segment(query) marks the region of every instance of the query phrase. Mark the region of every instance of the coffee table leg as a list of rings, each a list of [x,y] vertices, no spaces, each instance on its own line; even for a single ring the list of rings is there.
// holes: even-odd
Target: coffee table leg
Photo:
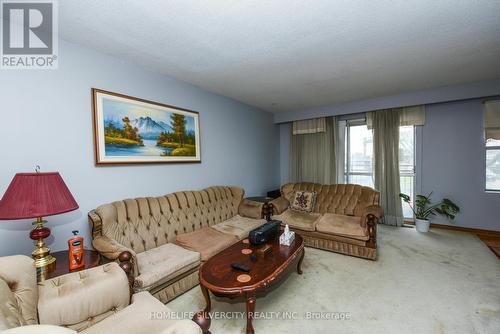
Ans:
[[[206,302],[206,306],[204,310],[202,311],[197,312],[194,316],[192,320],[199,325],[201,329],[203,334],[210,334],[209,327],[210,329],[211,321],[210,315],[209,313],[211,309],[211,302],[209,292],[207,288],[205,287],[200,283],[200,287],[201,289]]]
[[[247,292],[246,295],[246,313],[247,318],[246,333],[249,334],[254,334],[254,329],[252,323],[253,317],[254,319],[255,303],[256,303],[255,294],[252,292]]]
[[[208,312],[207,313],[211,311],[211,301],[208,289],[204,286],[201,283],[200,285],[201,289],[206,302],[206,308],[205,306],[204,312]]]
[[[305,253],[305,249],[303,249],[302,252],[301,256],[297,265],[297,270],[298,274],[302,275],[301,274],[303,273],[301,268]]]

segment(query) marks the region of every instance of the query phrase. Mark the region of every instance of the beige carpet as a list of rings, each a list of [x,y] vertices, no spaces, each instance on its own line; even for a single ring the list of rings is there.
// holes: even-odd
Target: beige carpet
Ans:
[[[380,226],[379,231],[379,256],[376,262],[364,260],[306,247],[302,276],[294,273],[276,289],[263,298],[257,299],[256,310],[261,318],[254,321],[255,333],[403,333],[451,333],[500,333],[500,262],[495,256],[477,237],[470,234],[436,229],[427,234],[421,234],[410,228],[395,228]],[[188,312],[203,309],[204,302],[199,286],[167,304],[173,311]],[[245,319],[213,319],[211,328],[212,334],[227,333],[244,333]],[[212,296],[212,312],[245,312],[244,302],[227,303],[224,298],[216,298]],[[322,312],[331,316],[348,315],[348,320],[307,320],[307,312]],[[278,319],[265,319],[277,315],[269,312],[281,312]],[[282,320],[285,316],[294,320]]]

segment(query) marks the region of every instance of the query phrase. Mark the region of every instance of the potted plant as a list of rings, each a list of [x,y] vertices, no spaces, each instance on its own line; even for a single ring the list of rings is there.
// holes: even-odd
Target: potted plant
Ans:
[[[432,192],[427,196],[421,195],[416,195],[415,205],[412,205],[410,196],[403,193],[399,194],[400,198],[409,205],[415,216],[415,225],[418,232],[428,232],[430,225],[429,216],[439,214],[451,220],[453,220],[460,209],[457,205],[450,200],[445,198],[439,203],[432,205],[430,199]]]

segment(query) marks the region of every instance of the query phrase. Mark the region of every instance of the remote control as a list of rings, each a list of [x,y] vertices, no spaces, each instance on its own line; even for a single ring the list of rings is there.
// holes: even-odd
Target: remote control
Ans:
[[[231,266],[233,269],[239,270],[245,272],[250,272],[250,268],[247,266],[243,264],[235,263],[231,264]]]

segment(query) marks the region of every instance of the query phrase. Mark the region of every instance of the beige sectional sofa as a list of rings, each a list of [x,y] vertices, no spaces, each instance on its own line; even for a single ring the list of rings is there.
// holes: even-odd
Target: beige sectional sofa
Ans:
[[[94,248],[107,258],[117,260],[121,252],[128,251],[132,254],[134,284],[133,288],[134,292],[148,291],[162,302],[167,302],[198,284],[198,268],[200,263],[227,247],[247,236],[249,231],[265,223],[262,218],[262,204],[243,199],[244,190],[237,187],[211,187],[198,191],[184,191],[158,197],[129,199],[100,206],[89,213],[89,220],[91,224]]]
[[[272,201],[273,207],[273,219],[281,220],[283,224],[288,224],[291,229],[302,236],[307,246],[328,250],[349,255],[375,260],[377,255],[376,228],[378,220],[382,218],[383,211],[379,204],[379,193],[371,188],[358,185],[348,184],[324,185],[312,183],[291,183],[281,186],[281,197]],[[316,192],[316,200],[312,212],[306,212],[294,211],[289,207],[294,198],[295,192],[304,190]]]
[[[172,314],[170,309],[146,292],[137,293],[130,297],[128,279],[123,270],[115,263],[109,263],[98,267],[64,275],[41,282],[37,284],[36,271],[33,259],[23,255],[0,257],[0,331],[6,333],[74,333],[79,332],[85,334],[115,333],[128,334],[172,334],[176,333],[201,334],[203,330],[191,320],[177,320],[167,315]],[[152,314],[166,315],[161,319],[151,319]]]

